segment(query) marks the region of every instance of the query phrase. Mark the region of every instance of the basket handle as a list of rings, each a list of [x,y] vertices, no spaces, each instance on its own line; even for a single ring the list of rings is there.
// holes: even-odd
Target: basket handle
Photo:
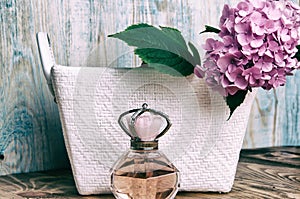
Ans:
[[[51,79],[51,70],[54,65],[56,65],[55,62],[54,55],[53,57],[53,52],[48,34],[45,32],[38,32],[36,35],[37,42],[38,46],[39,53],[42,65],[43,71],[45,77],[50,91],[53,96],[55,97],[54,91]]]

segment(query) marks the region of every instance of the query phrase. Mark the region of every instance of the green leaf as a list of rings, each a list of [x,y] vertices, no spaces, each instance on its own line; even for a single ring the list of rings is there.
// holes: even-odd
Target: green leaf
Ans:
[[[226,102],[227,104],[230,109],[230,115],[228,119],[227,119],[228,121],[231,117],[233,113],[240,104],[242,104],[244,100],[246,95],[248,92],[248,90],[239,90],[236,94],[232,95],[228,95],[226,98]]]
[[[175,74],[172,72],[167,70],[168,66],[170,70],[175,70],[181,74],[186,75],[193,74],[194,66],[200,62],[199,54],[197,50],[189,45],[193,53],[190,52],[186,42],[181,34],[181,32],[176,29],[167,27],[160,27],[160,29],[150,25],[146,24],[136,24],[129,27],[124,31],[108,36],[111,37],[117,38],[125,42],[130,46],[136,47],[135,53],[145,62],[150,65],[155,66],[155,68],[163,72],[170,74]],[[166,61],[166,60],[171,58],[176,60],[172,60]],[[164,69],[160,69],[161,66]],[[165,67],[162,65],[166,65]]]
[[[300,45],[298,45],[296,46],[298,51],[297,52],[293,58],[296,58],[299,62],[300,60]]]
[[[194,66],[181,57],[171,52],[157,49],[148,49],[142,48],[144,49],[135,49],[135,54],[137,54],[143,61],[147,63],[149,67],[153,67],[154,68],[160,72],[175,76],[179,76],[181,75],[185,76],[189,75],[193,72],[194,68]]]
[[[142,23],[138,24],[134,24],[130,26],[129,26],[124,30],[126,31],[135,29],[139,28],[143,28],[152,27],[152,26],[145,23]],[[108,37],[113,37],[113,35],[109,35]]]
[[[201,65],[201,59],[198,51],[196,47],[190,42],[188,43],[190,48],[193,53],[194,61],[195,59],[196,64]]]
[[[208,32],[214,33],[218,33],[216,34],[220,33],[220,30],[216,28],[211,26],[205,25],[205,30],[201,32],[200,33],[200,34]]]
[[[160,26],[161,30],[170,37],[175,41],[173,42],[177,42],[180,45],[185,49],[188,50],[188,48],[186,44],[185,40],[182,35],[180,31],[176,29],[168,27],[164,27]]]

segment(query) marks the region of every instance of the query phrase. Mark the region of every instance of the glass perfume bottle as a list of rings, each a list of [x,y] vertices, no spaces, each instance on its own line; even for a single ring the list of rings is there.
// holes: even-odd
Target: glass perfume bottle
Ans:
[[[167,132],[171,125],[170,121],[167,115],[161,112],[148,108],[148,104],[143,104],[142,109],[134,109],[121,114],[118,121],[121,127],[131,138],[131,147],[114,165],[111,171],[111,191],[117,199],[174,199],[179,187],[179,172],[176,168],[158,148],[158,138],[162,136]]]

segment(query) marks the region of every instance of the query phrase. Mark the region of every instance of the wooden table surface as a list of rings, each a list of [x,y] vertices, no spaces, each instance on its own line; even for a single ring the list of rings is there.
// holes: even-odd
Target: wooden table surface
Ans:
[[[300,199],[300,147],[275,147],[273,148],[267,148],[242,150],[241,154],[234,186],[231,192],[226,194],[212,193],[192,193],[182,192],[177,195],[175,199],[180,199],[201,198],[205,199],[224,198],[273,198],[284,199],[289,198]],[[88,199],[94,199],[98,198],[107,199],[113,199],[113,195],[81,196],[77,194],[72,175],[70,170],[56,170],[54,171],[40,172],[24,174],[9,175],[0,177],[0,199],[47,198],[56,198],[60,199],[64,198],[77,199],[81,198]]]

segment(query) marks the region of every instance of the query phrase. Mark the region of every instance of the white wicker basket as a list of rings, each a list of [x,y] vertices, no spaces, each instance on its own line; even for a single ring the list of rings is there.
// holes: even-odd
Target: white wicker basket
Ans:
[[[117,124],[119,114],[133,108],[138,108],[146,101],[151,108],[162,111],[168,114],[173,125],[170,130],[160,141],[160,148],[181,172],[181,190],[188,191],[206,191],[229,192],[233,184],[242,143],[253,99],[255,94],[253,93],[247,96],[245,101],[235,112],[230,120],[226,121],[229,111],[222,97],[217,94],[210,92],[203,80],[192,75],[187,78],[183,77],[174,77],[156,72],[150,69],[132,70],[126,69],[79,67],[69,67],[51,64],[52,69],[50,79],[52,79],[55,95],[59,108],[65,142],[77,188],[80,194],[86,195],[110,192],[109,187],[110,178],[109,169],[118,158],[129,146],[129,139]],[[43,41],[46,33],[38,33],[38,40],[43,66],[47,69],[48,64],[43,57],[51,56],[48,51],[43,53]],[[49,50],[49,46],[45,49]]]

